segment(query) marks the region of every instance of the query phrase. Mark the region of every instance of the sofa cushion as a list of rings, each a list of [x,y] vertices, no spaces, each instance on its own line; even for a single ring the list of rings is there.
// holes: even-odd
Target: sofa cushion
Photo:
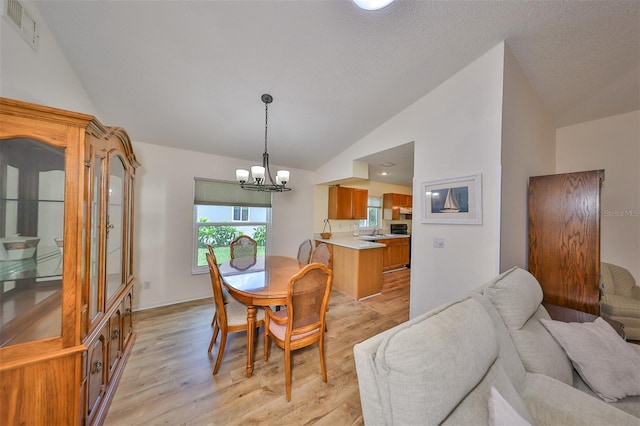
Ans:
[[[494,387],[491,387],[491,391],[488,403],[489,403],[489,426],[501,426],[505,425],[518,426],[532,426],[529,422],[524,419]]]
[[[501,315],[504,322],[509,329],[521,329],[529,318],[536,312],[543,299],[543,292],[537,280],[528,272],[518,267],[514,267],[496,277],[485,286],[484,294],[490,299],[498,311]]]
[[[514,344],[527,371],[535,373],[545,374],[570,385],[573,383],[572,366],[564,351],[538,320],[543,319],[551,319],[541,303],[543,295],[541,287],[533,275],[519,267],[514,267],[495,278],[483,287],[483,294],[487,296],[501,316],[512,338]]]
[[[536,425],[570,425],[591,426],[614,425],[618,426],[627,425],[640,426],[640,419],[620,410],[601,400],[578,390],[543,374],[528,373],[527,378],[527,386],[522,397]]]
[[[515,388],[520,392],[524,389],[524,385],[526,375],[526,371],[511,337],[500,315],[487,297],[477,292],[472,292],[469,296],[481,304],[492,321],[498,344],[498,356],[501,360],[502,366]]]
[[[465,299],[430,315],[426,314],[419,321],[413,320],[398,327],[379,346],[375,357],[377,379],[386,424],[439,424],[453,411],[458,404],[483,378],[496,358],[498,352],[495,334],[491,321],[482,307],[474,299]]]
[[[503,368],[502,360],[498,357],[494,362],[487,373],[482,379],[458,404],[454,409],[441,424],[442,426],[457,425],[486,425],[490,424],[491,418],[491,408],[490,404],[491,394],[491,389],[497,390],[507,403],[517,414],[529,424],[533,424],[532,418],[526,406],[519,393],[512,384],[509,377]],[[424,422],[418,424],[430,424]],[[504,426],[509,423],[503,423]]]
[[[542,324],[547,328],[564,349],[581,377],[598,396],[609,403],[628,396],[640,395],[640,356],[623,341],[611,326],[603,318],[597,318],[593,323],[567,323],[549,320],[541,320]]]

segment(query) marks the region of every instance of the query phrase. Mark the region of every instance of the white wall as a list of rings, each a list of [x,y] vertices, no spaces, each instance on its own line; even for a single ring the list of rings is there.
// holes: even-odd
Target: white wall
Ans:
[[[557,172],[562,173],[600,169],[606,170],[601,192],[601,260],[628,268],[640,286],[640,110],[624,114],[578,124],[557,129],[557,142],[556,155]]]
[[[412,318],[437,306],[455,299],[482,284],[497,274],[499,261],[500,161],[503,59],[504,43],[501,43],[428,94],[334,158],[317,171],[316,182],[328,182],[348,177],[352,169],[352,160],[408,142],[415,141],[414,175],[414,194],[410,312]],[[483,213],[484,221],[482,225],[441,225],[420,223],[421,212],[420,183],[425,181],[477,174],[483,174]],[[445,249],[439,249],[432,246],[433,237],[445,237]]]
[[[528,258],[528,177],[555,173],[555,125],[528,81],[522,69],[507,47],[505,53],[502,134],[502,186],[500,246],[500,272],[515,266],[527,269]]]
[[[147,308],[211,296],[211,282],[208,274],[192,275],[193,215],[193,191],[194,177],[224,180],[235,179],[235,168],[247,167],[248,161],[143,143],[135,141],[134,150],[141,165],[136,176],[135,237],[134,241],[135,273],[140,284],[150,281],[150,288],[145,290],[143,284],[136,287],[134,298],[136,308]],[[295,256],[300,241],[312,237],[313,194],[312,173],[293,169],[291,173],[291,192],[273,194],[272,223],[272,254]]]
[[[193,200],[193,180],[194,176],[218,179],[234,179],[236,166],[246,167],[250,162],[241,160],[157,146],[134,141],[134,151],[142,165],[137,172],[135,209],[134,272],[140,283],[134,287],[134,309],[169,304],[185,300],[211,296],[211,289],[208,275],[191,275]],[[32,3],[26,3],[29,10],[40,23],[40,48],[37,53],[17,34],[4,18],[0,18],[0,96],[96,115],[100,117],[90,98]],[[313,198],[312,173],[292,169],[291,184],[292,192],[274,195],[272,249],[274,254],[296,255],[299,242],[312,236]],[[145,291],[141,284],[150,280],[151,288]],[[119,125],[105,122],[104,125]]]
[[[0,96],[93,115],[99,117],[96,109],[75,73],[32,2],[25,2],[26,7],[40,24],[40,44],[38,53],[32,49],[27,43],[13,28],[3,16],[0,20]]]

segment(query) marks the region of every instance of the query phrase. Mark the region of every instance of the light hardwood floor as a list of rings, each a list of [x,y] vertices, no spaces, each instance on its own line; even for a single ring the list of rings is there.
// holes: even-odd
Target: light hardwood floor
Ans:
[[[359,302],[333,290],[327,315],[326,354],[328,382],[322,383],[317,345],[296,351],[292,355],[292,401],[287,403],[285,394],[283,351],[273,344],[269,361],[263,361],[262,331],[257,339],[253,377],[246,378],[246,334],[234,333],[229,336],[220,371],[215,377],[211,375],[218,346],[214,346],[212,355],[206,354],[212,331],[210,324],[214,308],[210,298],[133,313],[137,339],[105,421],[105,425],[229,425],[233,424],[266,425],[363,425],[357,378],[352,349],[353,345],[409,319],[409,269],[385,274],[382,295]]]

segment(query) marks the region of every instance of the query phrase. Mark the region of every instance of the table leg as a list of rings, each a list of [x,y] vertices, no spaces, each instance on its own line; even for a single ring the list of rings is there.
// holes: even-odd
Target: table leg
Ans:
[[[253,345],[256,326],[256,307],[251,305],[247,306],[247,322],[248,326],[247,335],[247,360],[246,373],[248,378],[252,376],[253,366]]]

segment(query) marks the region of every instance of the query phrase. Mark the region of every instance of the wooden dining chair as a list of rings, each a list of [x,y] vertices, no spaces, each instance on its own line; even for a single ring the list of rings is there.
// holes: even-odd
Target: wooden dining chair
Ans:
[[[302,264],[308,264],[310,260],[313,248],[312,241],[309,239],[303,241],[300,245],[298,249],[297,258]]]
[[[232,259],[243,257],[257,257],[257,242],[249,236],[245,235],[241,235],[235,239],[230,243],[230,255]]]
[[[225,304],[228,303],[228,302],[231,297],[226,289],[227,288],[222,287],[222,290],[223,300]],[[213,258],[213,262],[217,265],[217,260],[212,246],[207,244],[207,248],[209,253],[212,257]],[[212,320],[211,325],[214,326],[216,319],[217,314],[217,310],[218,309],[214,310],[214,314]]]
[[[221,337],[213,375],[217,374],[223,357],[228,333],[240,332],[248,330],[247,317],[247,306],[240,302],[232,298],[225,304],[222,297],[222,286],[219,271],[213,257],[208,252],[206,256],[208,262],[212,285],[216,310],[216,315],[214,315],[214,328],[208,351],[210,353],[216,341],[218,333],[221,332]],[[256,327],[264,326],[264,309],[258,308],[256,312]]]
[[[331,255],[330,251],[325,243],[321,243],[312,251],[310,261],[309,263],[320,263],[326,266],[329,266],[329,262]]]
[[[326,309],[329,302],[332,280],[332,271],[322,264],[314,263],[306,266],[300,271],[290,278],[288,287],[286,309],[275,312],[268,307],[265,308],[264,349],[264,360],[268,361],[270,350],[270,341],[272,340],[285,351],[285,369],[286,397],[287,401],[291,401],[291,352],[318,342],[320,360],[323,382],[327,382],[324,347]]]

